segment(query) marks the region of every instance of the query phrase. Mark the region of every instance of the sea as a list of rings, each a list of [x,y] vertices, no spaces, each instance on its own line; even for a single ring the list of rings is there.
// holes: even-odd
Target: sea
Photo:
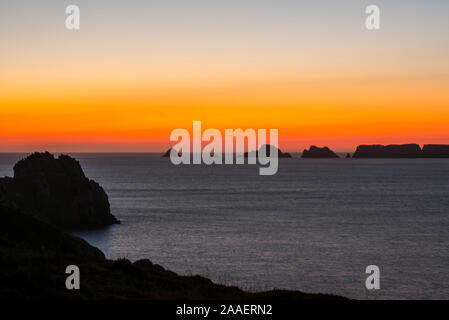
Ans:
[[[336,294],[356,299],[449,299],[449,159],[302,159],[297,155],[290,159],[279,159],[278,173],[272,176],[260,176],[258,165],[174,165],[160,154],[75,154],[70,155],[79,160],[87,176],[101,184],[108,195],[112,212],[123,223],[97,230],[78,230],[72,232],[102,250],[109,259],[126,258],[132,261],[147,259],[181,275],[201,275],[221,284],[237,286],[248,291],[279,289],[299,290],[304,292]],[[14,163],[27,155],[21,154],[0,154],[0,176],[12,176]],[[370,274],[365,271],[371,265],[378,266],[380,290],[367,290],[366,281]]]

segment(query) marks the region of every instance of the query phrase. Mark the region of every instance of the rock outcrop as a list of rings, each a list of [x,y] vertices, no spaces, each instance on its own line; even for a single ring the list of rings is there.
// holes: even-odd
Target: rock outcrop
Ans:
[[[334,152],[327,147],[319,148],[321,147],[311,146],[309,150],[305,149],[302,154],[302,158],[339,158],[339,156]]]
[[[424,145],[422,151],[422,156],[425,158],[449,158],[449,145],[433,145],[427,144],[429,145]]]
[[[111,214],[107,195],[99,184],[86,177],[78,161],[66,155],[61,155],[57,158],[47,152],[45,153],[35,153],[19,161],[14,167],[14,178],[0,178],[0,197],[4,204],[12,208],[19,209],[24,213],[31,215],[42,221],[64,228],[92,228],[104,226],[120,222]]]
[[[249,156],[253,157],[258,157],[259,152],[262,152],[262,154],[266,154],[269,157],[272,153],[276,153],[278,154],[278,158],[290,158],[292,157],[290,153],[285,153],[283,152],[278,148],[274,146],[267,144],[269,145],[262,145],[259,150],[255,151],[247,152],[244,153],[244,157],[249,157]]]
[[[358,146],[356,151],[353,156],[353,158],[418,158],[422,157],[422,150],[418,144],[406,144],[404,145],[386,145],[388,146],[380,145],[362,145]]]

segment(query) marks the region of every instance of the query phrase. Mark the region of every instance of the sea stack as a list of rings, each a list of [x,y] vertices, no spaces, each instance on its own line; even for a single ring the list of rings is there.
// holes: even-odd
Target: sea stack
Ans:
[[[316,146],[312,146],[308,149],[310,150],[305,149],[302,154],[302,158],[340,158],[337,154],[327,147],[325,147],[321,148]]]
[[[35,153],[19,161],[14,167],[14,178],[0,178],[0,198],[5,205],[12,207],[43,221],[59,227],[68,228],[90,228],[106,226],[120,222],[111,213],[107,194],[98,183],[86,177],[78,161],[66,155],[61,155],[57,158],[48,152],[44,153]]]
[[[388,146],[380,145],[362,145],[358,146],[356,151],[353,156],[353,158],[422,158],[422,150],[418,144],[405,144],[403,145],[386,145]]]

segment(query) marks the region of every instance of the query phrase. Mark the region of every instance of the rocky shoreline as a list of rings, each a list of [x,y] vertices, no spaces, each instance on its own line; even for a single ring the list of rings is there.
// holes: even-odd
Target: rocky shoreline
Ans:
[[[153,263],[147,259],[132,262],[126,259],[108,260],[101,251],[80,238],[70,235],[59,228],[60,226],[97,227],[108,225],[119,221],[110,214],[108,199],[102,188],[95,182],[86,178],[78,162],[68,156],[60,156],[56,159],[49,153],[36,153],[18,162],[14,168],[14,178],[2,178],[0,184],[0,299],[7,299],[98,299],[201,300],[342,300],[346,298],[324,294],[309,294],[298,291],[276,290],[254,293],[244,291],[236,287],[221,285],[201,276],[181,276]],[[82,281],[79,290],[68,290],[65,285],[66,275],[65,270],[68,265],[75,265],[79,267]]]
[[[0,300],[9,299],[111,299],[190,300],[272,300],[287,299],[340,300],[345,298],[321,294],[308,294],[297,291],[275,290],[265,292],[253,293],[246,292],[238,288],[216,284],[206,278],[199,276],[181,276],[147,260],[140,260],[133,263],[127,259],[107,260],[102,252],[81,239],[70,235],[52,226],[4,205],[0,203],[0,284]],[[75,265],[79,267],[81,276],[80,290],[68,290],[65,286],[66,275],[65,270],[68,265]]]

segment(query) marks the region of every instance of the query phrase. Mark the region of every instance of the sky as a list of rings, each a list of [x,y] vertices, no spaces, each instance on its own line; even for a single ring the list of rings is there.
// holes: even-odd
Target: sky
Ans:
[[[449,143],[449,1],[379,0],[304,1],[270,0],[209,0],[119,1],[107,0],[39,1],[1,0],[0,5],[0,152],[27,152],[48,150],[54,152],[163,152],[175,143],[169,141],[170,132],[178,127],[192,130],[192,120],[202,121],[203,128],[279,129],[279,146],[288,151],[299,151],[311,145],[328,146],[339,152],[353,151],[358,144],[419,143]],[[70,31],[65,28],[65,7],[71,4],[79,5],[81,15],[81,30]],[[379,5],[381,30],[370,31],[365,28],[365,8],[371,4]]]

